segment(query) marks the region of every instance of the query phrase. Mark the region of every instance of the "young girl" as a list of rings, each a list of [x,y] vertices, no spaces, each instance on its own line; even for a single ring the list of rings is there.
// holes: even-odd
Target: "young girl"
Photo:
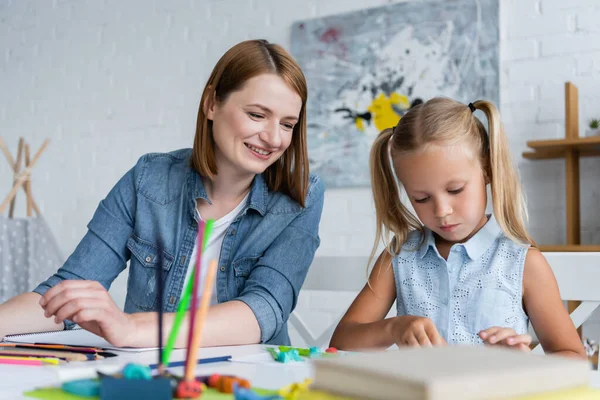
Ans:
[[[545,352],[585,357],[583,346],[562,302],[552,270],[525,229],[525,209],[517,174],[511,163],[507,143],[496,108],[488,101],[478,101],[467,106],[449,99],[435,98],[409,111],[393,129],[384,130],[376,140],[371,151],[371,173],[377,220],[377,233],[371,259],[381,238],[387,246],[376,262],[368,283],[359,294],[337,327],[330,344],[339,349],[384,348],[394,344],[400,346],[422,346],[481,343],[506,346],[529,352],[531,338],[526,331],[530,319]],[[401,202],[392,168],[400,184],[405,190],[415,211],[416,217]],[[477,109],[483,111],[488,119],[488,133],[473,113]],[[485,215],[488,183],[491,187],[493,215]],[[397,301],[397,317],[384,319],[394,301]]]
[[[202,344],[210,346],[257,343],[289,344],[286,321],[296,304],[298,294],[319,243],[318,228],[324,199],[324,186],[316,176],[309,175],[306,136],[307,85],[300,67],[282,47],[262,40],[250,40],[235,45],[221,57],[209,78],[200,101],[193,148],[145,155],[115,186],[100,204],[88,226],[88,232],[66,262],[57,272],[31,292],[19,295],[0,306],[0,339],[6,334],[71,328],[74,322],[118,346],[155,346],[157,341],[157,286],[154,281],[157,267],[164,269],[164,289],[165,333],[170,330],[195,250],[199,219],[215,219],[214,231],[204,253],[219,264],[214,291],[216,296],[207,315]],[[107,291],[113,280],[125,269],[127,261],[130,265],[125,312],[118,308]],[[180,335],[178,347],[186,346],[185,336]]]

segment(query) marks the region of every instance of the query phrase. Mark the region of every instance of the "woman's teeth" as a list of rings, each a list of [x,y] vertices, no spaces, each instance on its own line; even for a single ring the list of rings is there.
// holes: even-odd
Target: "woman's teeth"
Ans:
[[[271,152],[268,152],[264,150],[254,147],[250,145],[246,144],[247,147],[253,151],[261,155],[266,155],[264,156],[271,154]]]

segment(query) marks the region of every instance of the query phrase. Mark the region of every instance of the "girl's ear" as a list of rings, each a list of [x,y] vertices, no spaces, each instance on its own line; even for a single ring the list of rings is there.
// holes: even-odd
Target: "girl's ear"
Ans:
[[[491,169],[489,166],[485,166],[483,169],[484,180],[486,185],[489,184],[491,184]]]
[[[206,97],[203,106],[203,111],[207,118],[207,119],[212,121],[214,118],[214,116],[216,104],[215,92],[211,90],[209,94]]]

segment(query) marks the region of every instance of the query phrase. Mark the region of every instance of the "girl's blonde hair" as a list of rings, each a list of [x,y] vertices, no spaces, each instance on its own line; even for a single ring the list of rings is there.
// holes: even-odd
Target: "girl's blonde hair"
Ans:
[[[417,106],[403,116],[396,127],[382,131],[373,144],[370,155],[370,167],[377,225],[376,236],[370,258],[371,262],[381,239],[391,254],[398,254],[402,245],[406,240],[411,230],[423,230],[421,223],[400,201],[399,191],[390,160],[399,155],[414,152],[432,143],[441,142],[448,144],[467,143],[479,156],[486,180],[490,183],[493,211],[498,224],[506,236],[515,241],[535,245],[526,228],[527,213],[518,175],[511,159],[507,139],[504,133],[499,113],[491,102],[482,100],[472,103],[473,109],[481,110],[485,114],[488,121],[488,134],[482,123],[473,114],[471,107],[447,98],[435,98]],[[393,234],[393,241],[389,241],[390,233]]]

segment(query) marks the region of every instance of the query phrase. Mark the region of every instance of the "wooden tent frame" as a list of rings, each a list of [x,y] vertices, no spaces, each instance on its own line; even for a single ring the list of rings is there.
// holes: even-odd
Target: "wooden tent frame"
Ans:
[[[19,140],[16,162],[13,158],[4,140],[0,137],[0,147],[12,169],[14,174],[13,186],[11,190],[0,206],[0,214],[2,214],[9,205],[9,218],[14,218],[15,198],[20,187],[25,191],[27,202],[27,216],[31,217],[34,211],[40,216],[40,210],[33,198],[31,186],[31,171],[49,144],[49,139],[45,140],[33,158],[34,159],[30,159],[30,146],[21,137]],[[21,165],[24,158],[24,170],[21,171]]]

